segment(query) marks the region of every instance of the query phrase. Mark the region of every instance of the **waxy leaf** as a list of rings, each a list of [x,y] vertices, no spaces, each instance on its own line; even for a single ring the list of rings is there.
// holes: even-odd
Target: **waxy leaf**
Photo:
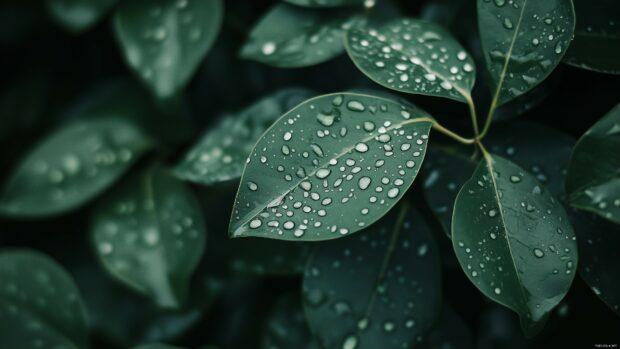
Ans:
[[[136,159],[152,146],[152,142],[139,130],[127,121],[109,118],[100,118],[91,120],[79,121],[68,124],[45,139],[28,154],[17,167],[9,179],[0,198],[0,213],[11,216],[24,217],[37,217],[58,214],[74,209],[92,199],[111,185],[134,163]]]
[[[206,236],[200,207],[193,195],[182,182],[174,177],[165,169],[155,166],[129,178],[98,207],[92,228],[93,238],[97,254],[106,270],[114,277],[126,285],[150,297],[161,307],[178,308],[185,300],[191,275],[198,263],[204,250]]]
[[[548,314],[565,296],[574,278],[577,262],[577,246],[574,233],[563,207],[534,177],[510,161],[495,155],[487,155],[478,165],[471,179],[463,186],[456,199],[452,224],[452,241],[459,263],[468,277],[486,296],[518,313],[525,333],[530,337],[542,328]]]
[[[102,17],[107,13],[118,0],[82,0],[78,1],[72,0],[50,0],[45,2],[53,18],[68,31],[77,33],[86,30],[92,26]]]
[[[311,96],[312,92],[304,89],[292,88],[276,92],[261,99],[239,113],[225,116],[211,129],[209,129],[198,143],[194,145],[175,168],[175,175],[184,180],[200,184],[211,185],[226,181],[237,179],[241,176],[247,158],[258,139],[277,118]]]
[[[266,349],[282,348],[283,349],[321,349],[318,345],[309,330],[303,310],[299,293],[293,294],[286,294],[277,301],[266,321],[267,323],[262,335],[261,348]]]
[[[307,7],[330,7],[347,6],[360,5],[365,3],[365,0],[284,0],[284,1],[295,5]]]
[[[532,89],[547,77],[560,62],[568,47],[573,35],[575,24],[575,16],[572,0],[478,0],[478,15],[479,29],[487,68],[494,83],[494,104],[501,105]]]
[[[347,10],[333,10],[326,12],[319,10],[305,9],[287,4],[278,4],[267,13],[253,29],[248,40],[242,49],[240,55],[244,58],[254,60],[270,65],[283,68],[304,67],[324,62],[338,55],[344,51],[342,36],[346,30],[361,22],[359,15]]]
[[[82,349],[87,347],[87,329],[85,309],[80,298],[79,292],[69,275],[60,265],[48,257],[37,252],[29,250],[6,250],[0,253],[0,313],[0,343],[3,348],[53,348]]]
[[[620,24],[620,2],[615,0],[573,0],[577,17],[575,36],[564,58],[564,62],[580,68],[611,74],[620,74]]]
[[[232,237],[253,236],[287,240],[310,241],[333,239],[358,231],[378,220],[401,198],[415,178],[424,158],[428,137],[433,121],[426,113],[414,107],[377,97],[351,93],[336,93],[310,99],[285,114],[261,137],[248,159],[237,195],[229,229]]]
[[[114,30],[128,65],[159,98],[170,98],[186,85],[217,37],[223,17],[223,4],[221,0],[134,0],[121,2],[113,18]]]
[[[616,223],[620,223],[620,103],[604,117],[595,124],[580,138],[575,147],[571,158],[566,185],[570,205],[577,208],[593,212]]]
[[[431,22],[413,19],[399,19],[388,24],[379,29],[365,28],[355,28],[347,31],[345,44],[349,55],[357,67],[372,80],[388,88],[407,93],[444,97],[464,102],[471,98],[471,93],[475,80],[475,65],[473,60],[456,40],[443,28]]]
[[[383,349],[412,348],[422,335],[428,331],[441,312],[440,267],[437,250],[430,231],[417,212],[404,205],[398,211],[392,213],[367,231],[348,238],[318,246],[307,266],[303,281],[304,307],[309,326],[323,348],[329,349],[379,348]]]

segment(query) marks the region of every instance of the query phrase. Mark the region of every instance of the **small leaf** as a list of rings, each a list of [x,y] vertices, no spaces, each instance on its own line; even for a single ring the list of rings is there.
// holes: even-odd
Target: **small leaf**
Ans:
[[[244,58],[253,60],[277,67],[285,68],[302,67],[318,64],[328,60],[340,54],[344,51],[342,40],[345,30],[361,22],[361,17],[350,11],[345,10],[341,11],[335,10],[328,12],[318,10],[306,9],[286,4],[276,4],[260,21],[252,30],[249,39],[242,48],[240,55]]]
[[[261,348],[266,349],[282,348],[283,349],[320,349],[320,348],[311,334],[305,319],[299,294],[286,294],[279,299],[275,305],[266,321],[267,325],[262,335]]]
[[[121,2],[113,18],[114,32],[128,64],[157,97],[164,99],[171,97],[181,90],[188,82],[217,37],[223,17],[223,4],[221,0],[133,0]]]
[[[620,156],[620,109],[620,103],[587,131],[579,140],[575,146],[570,163],[566,185],[570,205],[577,208],[593,212],[620,225]]]
[[[261,137],[248,159],[237,195],[230,225],[230,232],[233,237],[254,236],[287,240],[310,241],[333,239],[361,230],[381,217],[397,202],[412,183],[424,158],[428,137],[433,121],[425,112],[411,106],[372,96],[350,93],[338,93],[314,98],[306,101],[284,115]]]
[[[126,172],[135,161],[152,146],[151,140],[127,121],[110,118],[100,118],[86,121],[76,121],[51,134],[30,152],[21,162],[10,176],[0,200],[0,213],[11,216],[22,217],[38,217],[59,214],[79,207],[98,195],[111,185]]]
[[[97,254],[106,270],[114,277],[126,285],[150,297],[160,306],[170,308],[178,308],[185,300],[191,275],[198,263],[204,250],[206,237],[200,208],[189,189],[165,169],[158,167],[153,167],[129,179],[116,190],[98,207],[92,227],[93,240],[96,247]]]
[[[303,281],[304,309],[311,330],[317,337],[322,348],[329,349],[374,348],[389,349],[412,348],[421,335],[426,333],[440,314],[441,302],[440,279],[440,264],[436,247],[430,231],[418,213],[404,205],[397,214],[391,214],[372,228],[355,236],[319,246],[308,263]]]
[[[298,6],[311,7],[330,7],[347,6],[360,5],[364,4],[367,0],[284,0],[284,1]]]
[[[87,329],[85,309],[80,298],[79,292],[69,275],[60,265],[48,257],[37,252],[29,250],[5,250],[0,255],[0,310],[0,341],[5,348],[25,348],[29,347],[78,349],[87,347]]]
[[[79,1],[69,0],[48,0],[46,4],[54,20],[64,27],[67,31],[78,33],[87,30],[97,22],[107,13],[118,0],[83,0]]]
[[[362,28],[354,28],[347,32],[345,44],[349,55],[358,68],[372,80],[388,88],[407,93],[444,97],[464,102],[471,98],[471,93],[475,80],[475,67],[474,62],[457,41],[443,28],[431,22],[414,19],[399,19],[384,26],[380,29]]]
[[[530,337],[541,329],[549,312],[560,302],[567,292],[573,280],[577,263],[577,248],[573,229],[561,204],[531,175],[510,161],[495,155],[489,156],[479,163],[472,178],[463,186],[456,199],[452,224],[452,236],[453,246],[460,264],[467,276],[486,296],[518,313],[520,317],[523,330]]]
[[[494,103],[499,106],[532,89],[547,77],[559,63],[564,55],[572,38],[575,25],[575,14],[571,0],[547,0],[543,1],[529,0],[478,0],[478,20],[481,39],[487,67],[494,82]]]
[[[155,343],[153,344],[147,344],[134,347],[134,349],[183,349],[183,348],[175,346],[168,345],[166,344]]]
[[[312,95],[309,90],[294,88],[278,91],[259,100],[241,112],[223,117],[213,128],[208,130],[202,138],[184,157],[175,169],[175,175],[181,179],[200,184],[211,185],[241,177],[246,160],[256,142],[269,126],[279,117]]]
[[[564,62],[577,67],[599,72],[620,75],[620,26],[616,24],[620,22],[620,2],[613,0],[573,0],[577,17],[575,36],[564,58]]]

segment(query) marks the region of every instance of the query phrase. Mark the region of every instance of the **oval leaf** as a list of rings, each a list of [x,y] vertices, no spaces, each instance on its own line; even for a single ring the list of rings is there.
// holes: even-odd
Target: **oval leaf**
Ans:
[[[574,233],[563,207],[534,177],[510,161],[495,155],[489,156],[479,163],[472,178],[463,186],[456,199],[452,224],[452,236],[453,246],[460,264],[468,277],[486,296],[518,313],[525,333],[530,337],[541,329],[549,313],[566,294],[573,280],[577,263],[577,248]]]
[[[216,39],[223,18],[223,5],[221,0],[134,0],[121,2],[113,18],[114,32],[128,64],[149,88],[160,98],[171,97],[186,85]]]
[[[547,0],[543,1],[529,0],[478,0],[478,24],[487,68],[494,83],[494,104],[499,106],[530,90],[546,78],[560,62],[566,51],[573,36],[575,24],[575,16],[572,0]]]
[[[199,142],[193,146],[176,167],[174,171],[176,176],[184,180],[200,184],[210,185],[240,178],[248,155],[259,138],[272,123],[283,114],[311,96],[312,92],[304,89],[292,88],[279,91],[263,98],[241,112],[223,117],[213,128],[208,130]]]
[[[110,274],[121,282],[134,289],[149,296],[160,306],[178,308],[185,300],[191,275],[198,263],[204,250],[206,237],[200,207],[187,187],[163,168],[153,167],[129,179],[98,207],[92,228],[92,232],[97,254],[103,265]]]
[[[310,327],[324,349],[378,348],[387,349],[412,348],[416,342],[434,323],[441,311],[440,264],[432,235],[419,214],[403,205],[397,214],[390,214],[369,231],[341,240],[319,246],[308,263],[303,281],[305,313]]]
[[[270,65],[283,68],[304,67],[324,62],[338,55],[344,51],[342,40],[345,30],[359,23],[361,17],[349,11],[338,11],[324,12],[320,10],[303,9],[298,7],[286,4],[278,4],[267,13],[253,29],[248,40],[241,50],[241,57],[261,62]]]
[[[118,0],[84,0],[80,1],[66,0],[51,0],[45,2],[53,18],[68,31],[73,32],[81,32],[91,27],[103,16],[107,13]]]
[[[267,325],[262,335],[262,349],[272,349],[276,348],[289,349],[320,349],[309,329],[303,311],[299,294],[286,294],[280,298],[273,308],[267,320]]]
[[[620,107],[620,103],[604,117],[591,127],[579,140],[574,148],[570,163],[566,185],[570,206],[593,212],[616,223],[620,223],[620,155]]]
[[[307,7],[332,7],[345,6],[360,5],[365,3],[365,0],[284,0],[284,1],[295,5]]]
[[[21,162],[10,176],[0,200],[0,213],[11,216],[24,217],[37,217],[58,214],[74,209],[92,199],[111,185],[134,163],[136,159],[152,146],[152,141],[130,123],[119,119],[101,118],[92,120],[74,122],[53,133],[32,150]]]
[[[28,250],[6,250],[0,254],[0,314],[0,341],[3,347],[10,348],[25,348],[29,347],[54,348],[65,348],[74,349],[87,347],[87,327],[85,310],[77,288],[67,272],[58,264],[48,257],[37,252]]]
[[[349,93],[338,93],[318,97],[308,100],[282,116],[259,140],[248,159],[237,195],[230,225],[232,237],[253,236],[302,241],[333,239],[360,230],[378,220],[400,199],[416,177],[424,157],[432,120],[426,113],[414,107],[371,96]]]
[[[400,19],[387,24],[378,30],[370,28],[354,28],[347,32],[345,43],[349,56],[360,70],[374,81],[388,88],[407,93],[444,97],[464,102],[471,98],[470,94],[475,81],[475,65],[473,60],[456,40],[443,28],[431,22],[413,19]]]

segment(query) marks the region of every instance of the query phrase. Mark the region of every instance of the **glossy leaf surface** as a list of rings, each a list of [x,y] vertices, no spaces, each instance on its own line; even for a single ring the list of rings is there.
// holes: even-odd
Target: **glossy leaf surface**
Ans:
[[[86,30],[92,26],[111,9],[118,0],[83,0],[79,1],[71,0],[50,0],[45,2],[53,18],[68,31],[75,32],[80,32]]]

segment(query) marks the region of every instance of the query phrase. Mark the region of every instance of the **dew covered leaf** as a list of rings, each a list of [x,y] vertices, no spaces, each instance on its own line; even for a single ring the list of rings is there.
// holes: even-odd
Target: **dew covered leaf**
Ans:
[[[485,138],[485,143],[491,152],[505,157],[527,171],[539,181],[544,184],[554,197],[563,200],[565,196],[564,184],[572,148],[575,142],[574,138],[555,129],[550,128],[537,123],[518,121],[505,124],[498,124]],[[449,146],[435,147],[431,146],[424,164],[425,173],[424,190],[425,196],[430,207],[437,217],[448,235],[450,234],[454,203],[459,190],[462,186],[471,176],[477,164],[476,160],[471,159],[472,150]]]
[[[328,7],[349,6],[360,5],[364,4],[365,0],[283,0],[285,2],[299,6],[310,7]]]
[[[88,335],[85,310],[77,288],[67,272],[57,263],[48,257],[38,252],[31,250],[14,249],[16,250],[4,250],[0,255],[0,332],[0,341],[5,348],[56,348],[79,349],[86,348]]]
[[[575,36],[564,58],[564,62],[577,67],[604,73],[615,74],[620,74],[620,24],[620,2],[613,0],[573,0],[577,17]]]
[[[69,0],[50,0],[45,2],[50,13],[53,19],[61,25],[68,31],[78,33],[88,29],[92,26],[111,9],[118,0],[83,0],[79,1]]]
[[[114,32],[128,65],[154,93],[159,98],[170,98],[186,85],[214,42],[219,32],[223,16],[223,2],[219,0],[134,0],[120,2],[113,19]]]
[[[577,246],[574,233],[564,208],[536,178],[515,164],[497,155],[488,156],[479,163],[471,179],[462,187],[455,201],[452,225],[452,238],[453,246],[460,264],[468,278],[486,296],[518,313],[525,334],[531,336],[541,330],[549,313],[565,296],[573,280],[577,263]]]
[[[287,240],[310,241],[333,239],[358,231],[378,220],[402,197],[415,178],[425,155],[428,136],[433,120],[423,111],[412,106],[377,97],[352,93],[337,93],[317,97],[306,101],[284,115],[262,136],[249,156],[236,198],[229,229],[232,237],[253,236]]]
[[[306,9],[283,3],[274,6],[256,25],[252,30],[240,53],[241,57],[253,60],[277,67],[284,68],[303,67],[318,64],[328,60],[342,53],[344,49],[342,38],[346,29],[362,23],[361,15],[350,10],[331,10],[327,13],[323,10]]]
[[[106,118],[78,121],[68,124],[50,135],[35,147],[17,166],[8,180],[0,197],[0,214],[18,217],[40,217],[63,213],[76,208],[92,199],[109,187],[128,170],[135,160],[152,147],[152,142],[145,134],[130,123],[121,119]]]
[[[190,190],[164,168],[154,166],[132,176],[100,204],[96,211],[91,231],[97,254],[105,269],[115,278],[131,288],[152,298],[159,306],[167,308],[178,308],[184,303],[190,278],[200,259],[205,247],[206,235],[200,207]]]
[[[570,163],[566,185],[570,205],[577,208],[593,212],[620,225],[620,155],[620,109],[620,103],[589,129],[579,140],[574,148]]]
[[[497,106],[501,105],[532,89],[547,77],[560,62],[568,47],[573,35],[575,24],[575,15],[572,0],[547,0],[543,1],[529,0],[477,0],[479,30],[487,68],[494,83],[493,89]]]
[[[291,88],[278,91],[263,98],[238,113],[222,117],[213,128],[209,129],[199,141],[192,147],[175,168],[174,172],[176,176],[184,180],[200,184],[211,185],[226,181],[238,179],[241,175],[247,158],[259,138],[277,118],[313,95],[311,91],[299,88]]]
[[[441,310],[440,265],[437,250],[430,231],[419,213],[403,205],[368,230],[350,237],[318,246],[308,263],[303,279],[304,309],[310,328],[324,349],[380,348],[385,349],[413,347],[419,337],[427,332],[439,316]]]
[[[299,293],[289,294],[284,295],[277,301],[266,320],[266,325],[262,334],[261,349],[272,349],[276,348],[289,349],[320,349],[320,348],[309,330],[302,307]]]
[[[398,19],[378,29],[368,28],[353,28],[346,33],[345,46],[349,55],[357,67],[372,80],[390,89],[408,93],[444,97],[464,102],[469,99],[475,80],[475,65],[473,60],[458,42],[443,28],[429,21],[414,19]]]

